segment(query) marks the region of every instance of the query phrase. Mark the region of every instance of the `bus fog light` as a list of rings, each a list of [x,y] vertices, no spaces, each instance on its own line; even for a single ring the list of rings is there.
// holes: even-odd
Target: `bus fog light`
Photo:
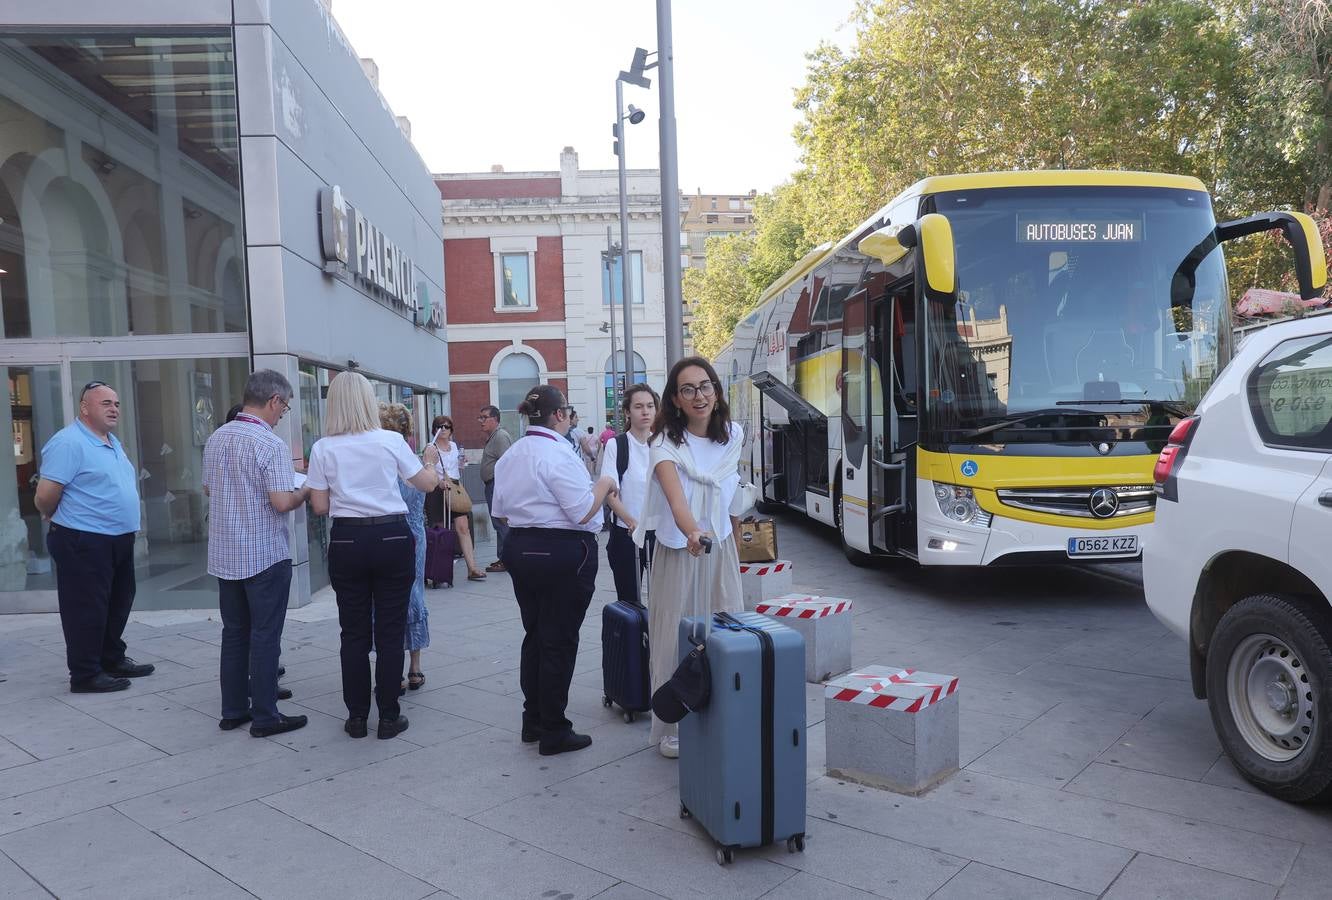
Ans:
[[[982,516],[988,519],[988,515],[983,513],[976,501],[973,490],[967,487],[940,483],[934,483],[933,487],[936,500],[941,514],[952,521],[965,524],[975,523]],[[987,522],[977,524],[989,524]]]

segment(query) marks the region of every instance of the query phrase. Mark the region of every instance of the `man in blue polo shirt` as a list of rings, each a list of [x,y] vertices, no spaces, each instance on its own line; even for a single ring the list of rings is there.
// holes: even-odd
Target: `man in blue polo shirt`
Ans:
[[[72,692],[108,692],[129,688],[129,678],[151,675],[155,667],[128,659],[122,637],[137,589],[133,564],[135,536],[141,521],[136,471],[113,432],[121,417],[119,395],[104,382],[94,381],[82,388],[78,420],[55,434],[43,448],[34,504],[51,522],[46,543],[56,567],[58,598]]]

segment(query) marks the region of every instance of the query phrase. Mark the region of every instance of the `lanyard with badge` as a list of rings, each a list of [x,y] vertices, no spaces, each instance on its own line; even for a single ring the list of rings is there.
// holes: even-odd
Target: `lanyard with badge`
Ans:
[[[247,413],[242,412],[235,415],[235,421],[242,421],[253,424],[262,426],[271,430],[271,426],[266,422],[259,418]]]

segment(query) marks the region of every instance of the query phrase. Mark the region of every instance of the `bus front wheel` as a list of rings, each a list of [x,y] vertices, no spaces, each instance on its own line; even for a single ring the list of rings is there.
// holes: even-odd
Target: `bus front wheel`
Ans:
[[[858,567],[866,567],[870,565],[873,559],[871,554],[864,552],[849,545],[846,541],[843,527],[842,504],[839,479],[837,486],[837,491],[834,498],[834,510],[835,526],[837,530],[843,553],[849,562]]]

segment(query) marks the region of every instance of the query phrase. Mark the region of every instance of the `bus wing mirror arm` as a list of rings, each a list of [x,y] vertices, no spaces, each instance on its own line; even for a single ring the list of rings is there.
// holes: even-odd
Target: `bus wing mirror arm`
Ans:
[[[1263,231],[1280,230],[1294,249],[1295,268],[1301,299],[1308,300],[1319,297],[1327,284],[1326,254],[1316,225],[1311,217],[1303,213],[1288,211],[1272,211],[1218,224],[1213,239],[1216,244]]]

